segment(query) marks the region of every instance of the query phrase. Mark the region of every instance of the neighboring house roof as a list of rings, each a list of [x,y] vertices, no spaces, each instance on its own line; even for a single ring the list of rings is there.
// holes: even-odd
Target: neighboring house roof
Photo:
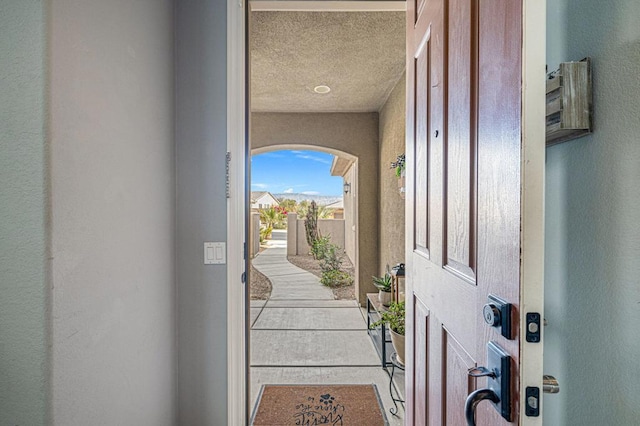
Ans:
[[[251,191],[251,204],[262,204],[275,205],[279,205],[279,201],[268,191]]]
[[[342,199],[339,200],[325,206],[327,208],[337,209],[341,209],[344,208],[344,200]]]
[[[265,194],[268,193],[265,191],[252,191],[251,194],[251,201],[252,203],[259,199],[260,198]]]

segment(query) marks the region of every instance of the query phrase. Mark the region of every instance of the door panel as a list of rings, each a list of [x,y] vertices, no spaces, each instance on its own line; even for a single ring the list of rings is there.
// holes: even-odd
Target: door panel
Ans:
[[[477,2],[473,0],[450,0],[449,5],[447,37],[448,42],[447,81],[456,83],[448,85],[447,103],[446,166],[446,212],[445,217],[446,241],[446,267],[471,283],[476,281],[476,186],[476,116],[477,82],[477,27],[475,6]]]
[[[488,401],[478,404],[476,417],[478,425],[503,425],[520,422],[520,351],[522,346],[519,320],[523,283],[521,279],[521,235],[523,224],[521,214],[523,149],[522,21],[522,2],[510,0],[418,0],[408,3],[407,24],[407,231],[407,369],[407,425],[463,425],[465,400],[472,391],[486,386],[487,378],[469,378],[468,369],[486,364],[488,341],[495,341],[511,358],[513,400],[510,421],[504,419]],[[512,303],[512,336],[503,337],[499,329],[484,323],[482,311],[490,293]]]
[[[428,350],[429,320],[429,313],[425,306],[416,298],[414,298],[414,313],[413,322],[415,325],[416,337],[414,348],[414,358],[416,363],[420,365],[426,365],[428,361],[427,358]],[[416,369],[414,372],[414,390],[417,395],[426,395],[428,383],[427,369]],[[415,415],[412,417],[416,419],[416,425],[425,424],[426,414],[427,413],[426,398],[419,398],[414,405]]]
[[[430,76],[428,72],[429,68],[430,41],[428,32],[421,43],[421,48],[414,60],[414,74],[416,78],[415,91],[415,134],[414,145],[416,168],[420,172],[415,174],[414,195],[415,202],[414,213],[415,222],[414,229],[414,249],[429,257],[429,212],[428,207],[429,181],[428,177],[429,167],[427,122],[429,101]]]
[[[455,338],[448,333],[446,329],[443,329],[444,349],[443,393],[446,395],[444,412],[446,425],[465,425],[464,412],[458,408],[463,405],[469,393],[475,390],[475,380],[468,376],[468,369],[477,366],[475,362]]]
[[[412,24],[418,23],[417,22],[424,9],[424,7],[428,0],[413,0],[414,6],[412,10],[415,12],[410,15],[409,14],[407,15],[414,19]]]

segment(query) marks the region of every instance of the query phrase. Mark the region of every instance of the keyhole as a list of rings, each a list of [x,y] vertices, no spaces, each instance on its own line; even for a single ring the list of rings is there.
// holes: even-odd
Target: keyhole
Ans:
[[[435,130],[434,135],[436,138],[438,137],[439,133],[439,131],[437,130]]]

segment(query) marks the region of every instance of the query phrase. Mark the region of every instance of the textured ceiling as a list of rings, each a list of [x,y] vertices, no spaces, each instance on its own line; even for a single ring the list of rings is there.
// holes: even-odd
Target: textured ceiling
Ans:
[[[251,103],[253,111],[266,112],[359,112],[379,110],[405,69],[405,12],[297,12],[263,11],[251,13]],[[319,85],[328,85],[332,91],[327,94],[317,94],[312,90]]]

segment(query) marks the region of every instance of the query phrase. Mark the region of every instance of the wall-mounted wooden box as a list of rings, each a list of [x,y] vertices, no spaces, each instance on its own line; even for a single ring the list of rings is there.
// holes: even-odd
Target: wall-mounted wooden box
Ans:
[[[592,87],[590,58],[586,58],[581,61],[561,63],[559,69],[549,75],[546,85],[546,145],[549,146],[583,136],[592,132]]]

